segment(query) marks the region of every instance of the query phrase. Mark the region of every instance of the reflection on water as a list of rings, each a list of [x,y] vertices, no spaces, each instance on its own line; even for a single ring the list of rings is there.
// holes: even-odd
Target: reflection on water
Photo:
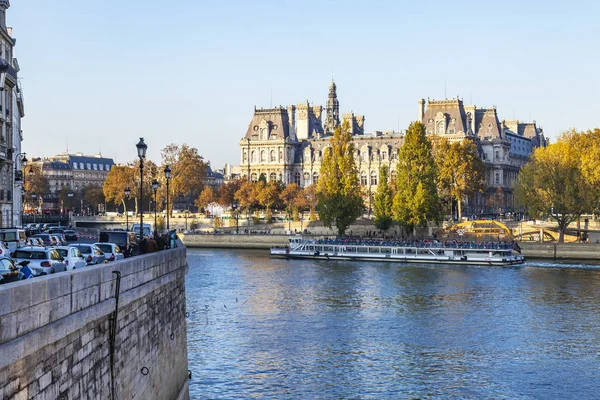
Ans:
[[[193,373],[190,388],[191,397],[199,399],[297,398],[308,399],[483,398],[595,398],[600,390],[597,374],[600,356],[600,267],[573,268],[540,263],[514,268],[498,268],[412,265],[271,259],[262,251],[212,251],[188,250],[189,269],[187,281],[189,367]]]

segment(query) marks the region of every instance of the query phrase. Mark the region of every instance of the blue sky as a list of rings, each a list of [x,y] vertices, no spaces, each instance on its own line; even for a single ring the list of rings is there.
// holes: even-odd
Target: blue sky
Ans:
[[[497,106],[502,119],[536,120],[551,138],[567,128],[587,129],[599,126],[600,3],[596,2],[518,1],[489,2],[479,1],[292,1],[116,0],[94,1],[70,0],[13,0],[6,21],[13,28],[25,97],[24,150],[31,156],[49,156],[67,150],[93,154],[99,151],[121,163],[133,159],[139,135],[146,137],[149,157],[159,162],[161,149],[168,143],[186,143],[197,148],[216,167],[239,163],[239,141],[245,133],[254,107],[294,104],[307,100],[324,106],[333,70],[337,85],[341,111],[365,114],[367,131],[405,128],[417,115],[417,99],[461,96],[465,102],[483,106]]]

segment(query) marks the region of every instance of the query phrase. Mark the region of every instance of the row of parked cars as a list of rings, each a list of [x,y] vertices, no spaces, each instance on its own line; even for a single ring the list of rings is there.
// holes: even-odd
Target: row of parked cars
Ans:
[[[76,243],[69,241],[64,233],[38,233],[26,239],[24,231],[16,232],[17,241],[2,241],[3,230],[0,230],[0,284],[73,269],[82,268],[86,266],[123,259],[125,255],[118,244],[106,242],[100,242],[92,244]]]

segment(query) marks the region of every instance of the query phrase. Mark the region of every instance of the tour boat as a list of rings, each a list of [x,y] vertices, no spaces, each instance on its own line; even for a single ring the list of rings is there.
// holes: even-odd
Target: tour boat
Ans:
[[[327,260],[383,261],[405,263],[447,264],[498,266],[506,266],[524,263],[524,256],[516,253],[521,251],[517,244],[501,242],[469,242],[426,240],[410,241],[369,239],[365,240],[341,239],[332,240],[322,239],[308,239],[300,237],[289,238],[289,246],[283,247],[273,247],[270,251],[271,256],[287,258],[301,258]]]

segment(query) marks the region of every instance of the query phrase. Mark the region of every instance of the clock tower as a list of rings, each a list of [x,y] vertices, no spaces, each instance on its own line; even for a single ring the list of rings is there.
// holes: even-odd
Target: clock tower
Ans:
[[[325,130],[326,134],[333,134],[334,130],[340,125],[339,112],[339,102],[337,98],[336,85],[333,79],[329,87],[329,93],[327,102],[326,107],[326,119]]]

